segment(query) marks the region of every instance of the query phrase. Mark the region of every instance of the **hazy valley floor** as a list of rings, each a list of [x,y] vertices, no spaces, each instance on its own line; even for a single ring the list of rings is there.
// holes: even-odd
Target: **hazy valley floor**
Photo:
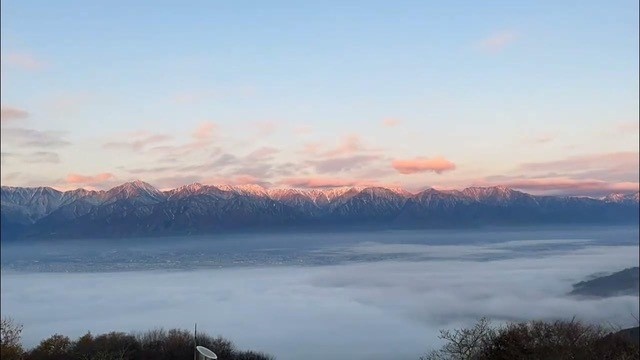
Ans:
[[[301,234],[233,235],[218,237],[139,239],[15,243],[2,244],[2,313],[24,324],[24,341],[27,347],[56,332],[76,337],[88,330],[94,332],[142,330],[157,326],[192,328],[196,320],[200,329],[233,339],[239,346],[268,352],[282,359],[415,359],[428,348],[438,346],[437,329],[471,325],[480,315],[500,320],[565,317],[633,327],[638,307],[638,296],[621,296],[602,299],[579,299],[566,296],[572,284],[599,273],[611,272],[638,265],[638,227],[587,227],[583,228],[505,229],[457,231],[405,231]]]

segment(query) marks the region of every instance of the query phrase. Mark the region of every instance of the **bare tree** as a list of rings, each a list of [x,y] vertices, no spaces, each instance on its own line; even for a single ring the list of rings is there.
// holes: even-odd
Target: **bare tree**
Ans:
[[[486,318],[482,318],[471,328],[467,328],[451,330],[441,330],[439,338],[446,342],[442,348],[433,351],[420,358],[422,360],[470,360],[475,359],[494,338],[496,334],[496,330],[491,326],[491,322]]]
[[[499,360],[522,359],[557,360],[572,360],[576,359],[593,360],[618,360],[637,359],[640,355],[638,345],[627,336],[623,336],[620,332],[611,332],[602,326],[584,323],[575,319],[569,320],[515,322],[499,327],[493,328],[487,319],[482,319],[472,328],[449,331],[445,330],[441,331],[440,338],[446,341],[443,347],[424,356],[420,360]]]
[[[21,359],[24,352],[20,343],[21,335],[23,327],[19,324],[15,323],[13,319],[4,317],[0,322],[0,358],[4,360]]]

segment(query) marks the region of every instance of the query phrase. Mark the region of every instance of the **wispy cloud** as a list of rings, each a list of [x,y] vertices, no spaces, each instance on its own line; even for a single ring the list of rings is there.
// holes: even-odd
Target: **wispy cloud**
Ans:
[[[64,139],[64,133],[53,131],[43,131],[25,128],[7,128],[2,130],[2,141],[11,144],[19,146],[49,148],[60,147],[70,145],[70,142]]]
[[[439,174],[446,171],[454,170],[456,167],[454,163],[442,157],[427,158],[421,157],[403,160],[399,159],[392,162],[392,167],[402,174],[411,174],[425,172],[434,172]]]
[[[493,34],[479,42],[478,45],[481,50],[492,53],[496,53],[501,51],[516,41],[518,37],[517,34],[512,31],[507,30]]]
[[[196,130],[192,134],[193,138],[197,141],[210,141],[213,137],[217,128],[217,125],[211,122],[203,122],[197,126]]]
[[[172,139],[172,137],[168,135],[160,134],[156,134],[144,131],[130,134],[130,138],[123,140],[115,141],[111,141],[103,144],[103,147],[107,149],[123,149],[127,150],[140,151],[145,150],[149,146],[154,145],[168,141]]]
[[[19,108],[8,106],[2,106],[0,109],[0,122],[4,123],[16,120],[20,120],[25,119],[29,117],[29,113],[25,110]]]
[[[260,148],[253,151],[247,155],[246,159],[252,161],[258,161],[263,160],[272,159],[274,155],[279,153],[281,151],[278,149],[273,147],[269,147],[265,146]]]
[[[135,174],[150,174],[163,173],[172,170],[176,169],[175,168],[170,166],[157,166],[159,167],[141,168],[136,168],[125,170],[130,173]]]
[[[9,66],[17,68],[23,70],[32,71],[36,71],[44,69],[47,65],[45,62],[39,59],[32,54],[27,52],[10,52],[1,58],[3,63]]]
[[[526,178],[503,180],[490,185],[500,184],[512,188],[532,192],[549,194],[566,195],[601,196],[613,193],[626,193],[637,192],[639,189],[639,182],[610,182],[594,179],[579,179],[567,177],[551,177],[547,178]]]
[[[566,173],[584,172],[587,169],[592,171],[597,170],[604,170],[613,171],[638,169],[638,165],[640,161],[640,153],[629,151],[623,152],[592,154],[567,157],[565,159],[541,162],[525,163],[520,166],[520,169],[525,172],[538,171]]]
[[[535,134],[525,137],[525,141],[528,143],[535,144],[543,144],[548,143],[554,141],[556,137],[554,134],[548,133],[542,133],[538,134]]]
[[[249,175],[236,175],[238,176],[214,177],[208,177],[203,179],[202,182],[206,184],[219,185],[259,185],[265,187],[269,187],[271,184],[267,182],[262,178],[257,177]]]
[[[299,188],[328,188],[348,186],[375,186],[380,184],[377,181],[361,179],[349,179],[342,177],[338,178],[326,177],[304,177],[302,178],[286,178],[280,181],[281,186],[282,185]]]
[[[74,184],[95,185],[99,185],[115,178],[114,174],[108,173],[101,173],[94,175],[84,175],[72,173],[67,176],[66,181],[69,184]]]
[[[24,163],[60,163],[60,158],[58,154],[53,152],[45,151],[38,151],[34,152],[25,154],[7,153],[2,153],[2,161],[3,163],[8,160],[11,159]]]
[[[337,146],[323,153],[324,156],[340,156],[353,154],[364,149],[360,136],[354,134],[350,134],[342,138]]]
[[[399,125],[400,125],[401,121],[399,119],[393,118],[386,118],[382,120],[382,125],[386,127],[395,127]]]
[[[376,160],[380,159],[380,157],[376,155],[354,155],[350,156],[340,157],[308,161],[308,164],[314,167],[318,173],[333,173],[351,170],[359,168]]]

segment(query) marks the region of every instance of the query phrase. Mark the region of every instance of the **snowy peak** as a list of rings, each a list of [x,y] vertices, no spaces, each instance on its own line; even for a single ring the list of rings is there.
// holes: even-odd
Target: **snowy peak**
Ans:
[[[610,194],[602,198],[603,201],[610,203],[636,203],[640,201],[640,192],[636,192],[636,193],[627,194],[617,193]]]
[[[312,199],[311,193],[295,189],[269,189],[268,192],[269,197],[274,200],[281,200],[294,198],[299,197],[304,197]]]
[[[165,195],[153,186],[145,182],[138,180],[126,183],[108,190],[105,194],[107,203],[119,200],[128,199],[135,200],[142,203],[150,204],[159,202],[165,199]]]
[[[166,191],[163,193],[169,197],[173,197],[177,196],[180,197],[184,197],[197,194],[203,191],[204,186],[199,183],[191,183],[193,184],[184,185],[177,188]]]
[[[499,200],[507,200],[524,193],[522,193],[514,190],[507,187],[501,186],[495,186],[493,187],[470,187],[465,189],[461,191],[462,194],[476,201],[480,201],[488,199]]]
[[[269,197],[267,189],[259,185],[247,184],[249,185],[238,185],[218,184],[214,185],[214,187],[220,190],[233,193],[240,195],[251,196],[265,197]]]
[[[290,226],[301,228],[308,226],[377,226],[399,228],[457,227],[487,225],[549,224],[566,223],[638,224],[638,194],[612,194],[600,199],[572,197],[534,196],[504,187],[468,188],[462,191],[443,191],[428,189],[414,195],[400,190],[383,187],[347,187],[328,189],[268,189],[255,185],[204,185],[196,183],[163,192],[142,181],[134,181],[117,186],[107,191],[91,191],[80,189],[62,193],[52,188],[22,188],[2,187],[2,231],[16,231],[24,236],[47,236],[51,235],[95,237],[110,234],[115,236],[184,233],[209,233],[221,230]]]

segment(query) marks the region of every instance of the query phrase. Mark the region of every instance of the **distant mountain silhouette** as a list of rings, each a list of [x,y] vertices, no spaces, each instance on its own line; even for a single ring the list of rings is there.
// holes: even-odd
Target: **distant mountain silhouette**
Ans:
[[[1,239],[12,239],[24,237],[88,237],[149,236],[207,233],[235,230],[258,230],[296,228],[379,227],[396,229],[551,224],[638,224],[638,194],[612,194],[603,198],[552,196],[535,196],[503,187],[473,187],[458,191],[441,191],[430,189],[414,194],[401,189],[377,187],[349,187],[319,190],[279,189],[266,189],[256,185],[235,186],[191,184],[167,191],[161,191],[140,180],[123,184],[106,191],[90,191],[82,189],[62,192],[46,187],[33,188],[1,187]]]
[[[628,339],[635,344],[638,345],[640,344],[640,327],[634,327],[632,328],[624,329],[617,332],[616,334],[624,337]]]
[[[595,297],[606,297],[622,295],[634,295],[638,296],[640,291],[640,267],[631,267],[610,275],[598,277],[590,280],[577,283],[573,285],[573,290],[569,293],[572,295]]]

